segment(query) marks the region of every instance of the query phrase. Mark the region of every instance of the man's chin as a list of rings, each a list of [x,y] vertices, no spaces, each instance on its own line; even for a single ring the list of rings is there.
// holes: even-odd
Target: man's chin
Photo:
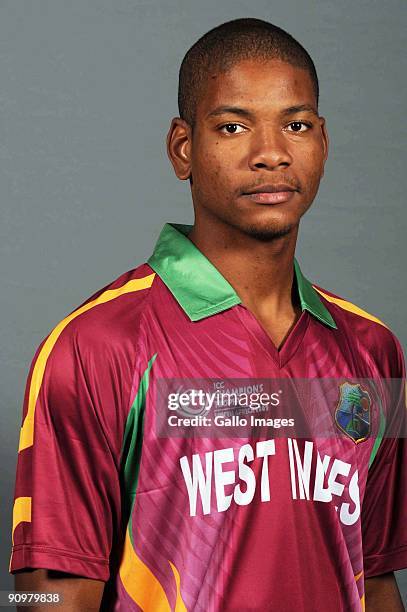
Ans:
[[[291,233],[294,227],[292,224],[288,224],[279,226],[268,226],[253,224],[251,225],[246,225],[240,228],[247,235],[260,241],[267,242],[275,240],[283,237]]]

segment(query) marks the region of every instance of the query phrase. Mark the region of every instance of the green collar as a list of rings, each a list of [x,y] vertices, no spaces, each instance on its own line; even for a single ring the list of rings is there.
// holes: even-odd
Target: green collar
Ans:
[[[217,269],[187,237],[193,225],[187,225],[172,223],[166,223],[161,232],[153,253],[147,262],[150,266],[161,278],[191,320],[195,321],[220,312],[240,303],[241,300],[233,288]],[[306,309],[320,321],[336,329],[337,327],[330,313],[322,303],[317,292],[309,281],[303,275],[296,259],[294,257],[294,267],[302,310]]]

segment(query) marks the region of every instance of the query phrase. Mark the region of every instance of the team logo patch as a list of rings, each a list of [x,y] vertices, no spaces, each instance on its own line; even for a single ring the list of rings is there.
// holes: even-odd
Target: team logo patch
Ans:
[[[361,442],[367,438],[370,434],[371,428],[371,407],[372,403],[369,393],[358,384],[345,382],[340,385],[340,395],[335,414],[335,422],[341,431],[342,431],[357,443]]]

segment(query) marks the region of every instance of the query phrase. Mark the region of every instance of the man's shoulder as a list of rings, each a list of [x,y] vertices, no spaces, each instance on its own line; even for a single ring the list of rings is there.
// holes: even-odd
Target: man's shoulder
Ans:
[[[325,307],[329,310],[337,326],[339,335],[343,333],[354,347],[362,347],[371,354],[373,358],[387,362],[393,371],[403,370],[403,364],[404,356],[400,341],[387,322],[379,315],[363,308],[348,298],[321,287],[314,283],[313,285]],[[387,375],[390,376],[390,369]]]
[[[149,293],[155,277],[155,273],[147,263],[143,263],[138,266],[122,274],[100,289],[95,292],[57,323],[42,342],[41,347],[47,346],[53,353],[58,346],[65,346],[65,351],[87,353],[107,349],[115,349],[124,343],[134,344],[135,337],[142,324],[142,317],[148,303]]]
[[[146,263],[143,263],[125,272],[91,295],[71,312],[68,316],[80,320],[84,320],[83,314],[89,313],[89,318],[109,317],[111,311],[113,310],[117,315],[121,310],[126,311],[130,304],[134,312],[139,312],[148,297],[151,288],[156,274],[152,268]]]
[[[143,327],[142,314],[155,274],[146,263],[121,275],[91,296],[57,323],[40,343],[33,357],[27,380],[24,404],[24,421],[23,448],[32,445],[33,435],[33,421],[37,403],[42,406],[40,413],[52,412],[54,420],[62,412],[74,422],[80,409],[86,407],[90,409],[83,412],[89,415],[93,409],[99,410],[105,420],[110,418],[114,421],[116,413],[108,408],[122,405],[123,415],[127,415],[135,370],[144,367],[145,354],[140,350]]]

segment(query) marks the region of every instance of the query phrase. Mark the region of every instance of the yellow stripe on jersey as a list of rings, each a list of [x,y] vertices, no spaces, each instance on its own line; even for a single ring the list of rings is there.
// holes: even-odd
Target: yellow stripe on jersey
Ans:
[[[158,579],[150,569],[137,554],[132,545],[128,527],[126,534],[122,561],[120,567],[119,572],[122,583],[129,597],[144,611],[165,612],[171,612],[171,607],[165,591],[162,585]],[[174,609],[174,612],[188,612],[182,598],[180,591],[180,576],[176,566],[169,562],[174,575],[177,591],[177,596]]]
[[[149,568],[138,556],[134,550],[130,538],[129,532],[127,528],[123,554],[123,559],[119,571],[121,580],[126,591],[133,601],[143,610],[153,610],[157,612],[171,612],[170,605],[165,592],[160,582]]]
[[[22,522],[31,522],[31,497],[19,497],[15,499],[13,510],[12,535],[12,542],[14,545],[14,532],[16,527]]]
[[[177,596],[174,609],[174,612],[187,612],[187,609],[182,598],[180,588],[180,575],[175,565],[169,561],[171,568],[173,572],[176,583],[177,592]]]
[[[365,612],[365,596],[364,593],[360,599],[361,605],[361,612]],[[360,579],[364,572],[362,569],[359,573],[354,576],[356,582]]]
[[[387,328],[387,326],[379,319],[365,311],[360,308],[354,304],[348,301],[328,295],[313,285],[314,289],[330,302],[335,304],[346,310],[356,314],[370,320],[378,323],[383,326]]]
[[[32,497],[19,497],[15,499],[13,507],[12,530],[12,543],[14,546],[14,532],[16,528],[20,523],[25,522],[31,522],[31,505]],[[13,556],[13,551],[10,556],[9,567],[9,571],[11,571],[12,560]]]
[[[33,445],[34,441],[34,420],[35,408],[43,378],[46,365],[49,356],[58,338],[67,325],[74,319],[83,313],[98,305],[112,300],[124,294],[137,291],[148,288],[152,285],[156,273],[154,273],[142,278],[132,279],[119,288],[106,290],[95,299],[79,308],[69,315],[58,324],[49,335],[38,356],[33,371],[30,386],[27,412],[20,433],[19,452]]]

